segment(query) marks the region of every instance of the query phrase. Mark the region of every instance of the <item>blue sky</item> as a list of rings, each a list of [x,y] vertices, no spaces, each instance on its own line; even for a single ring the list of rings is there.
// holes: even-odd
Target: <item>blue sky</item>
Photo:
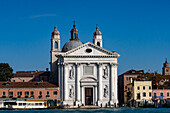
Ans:
[[[74,19],[76,22],[76,27],[79,31],[79,39],[83,42],[92,42],[93,34],[97,23],[99,25],[99,29],[102,33],[103,37],[103,47],[111,51],[116,51],[121,55],[118,60],[119,64],[118,71],[118,75],[130,69],[143,69],[147,72],[149,68],[152,72],[157,71],[161,74],[162,68],[162,64],[165,60],[166,57],[170,63],[170,44],[169,46],[170,38],[170,1],[168,0],[94,0],[25,0],[0,0],[0,62],[5,62],[10,64],[15,71],[27,70],[44,70],[48,67],[49,69],[50,55],[50,42],[51,34],[56,24],[61,36],[61,43],[62,47],[70,38],[70,32]]]

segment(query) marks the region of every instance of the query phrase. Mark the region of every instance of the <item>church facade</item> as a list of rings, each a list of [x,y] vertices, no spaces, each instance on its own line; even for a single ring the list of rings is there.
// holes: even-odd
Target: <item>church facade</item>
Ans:
[[[73,27],[70,32],[71,32],[71,37],[69,41],[65,44],[61,51],[60,42],[60,34],[56,27],[52,33],[51,42],[51,61],[50,63],[51,67],[51,71],[50,80],[54,82],[58,82],[60,90],[60,96],[63,105],[78,106],[84,106],[93,105],[98,106],[115,105],[118,103],[117,90],[117,69],[118,63],[117,59],[120,55],[118,53],[109,51],[103,48],[102,45],[103,41],[101,31],[100,33],[99,29],[97,25],[96,30],[93,34],[93,43],[90,42],[84,43],[81,42],[78,37],[78,31],[73,24]]]

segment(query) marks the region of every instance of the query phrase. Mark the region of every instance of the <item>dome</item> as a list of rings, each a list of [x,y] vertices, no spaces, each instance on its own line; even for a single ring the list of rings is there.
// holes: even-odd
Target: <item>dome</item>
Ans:
[[[96,31],[95,30],[94,35],[101,35],[101,32],[100,31]]]
[[[69,41],[63,46],[62,51],[65,52],[66,52],[75,48],[83,44],[79,39],[75,40],[71,40]]]
[[[97,35],[101,35],[102,33],[98,30],[99,28],[97,24],[96,31],[92,34]]]
[[[53,30],[52,35],[59,35],[60,33],[57,29],[56,25],[54,28],[54,32]]]
[[[55,35],[59,35],[61,33],[58,31],[53,31],[52,34]]]

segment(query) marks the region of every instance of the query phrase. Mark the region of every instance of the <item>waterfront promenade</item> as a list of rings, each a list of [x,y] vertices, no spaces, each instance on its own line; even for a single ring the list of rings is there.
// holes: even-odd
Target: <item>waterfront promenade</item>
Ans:
[[[27,113],[92,113],[90,112],[97,113],[133,113],[131,112],[136,113],[152,113],[150,112],[155,113],[169,113],[170,108],[169,110],[169,108],[110,108],[104,109],[106,108],[103,108],[99,109],[62,109],[46,110],[0,110],[0,113],[24,113],[22,112]]]

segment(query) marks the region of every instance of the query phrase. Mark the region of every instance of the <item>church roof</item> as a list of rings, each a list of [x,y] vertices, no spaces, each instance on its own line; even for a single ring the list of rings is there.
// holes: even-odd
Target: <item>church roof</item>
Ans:
[[[57,83],[43,82],[0,82],[0,88],[58,88],[57,84],[56,86]]]
[[[72,30],[70,31],[71,33],[71,37],[69,41],[63,46],[62,51],[62,52],[66,52],[75,48],[83,44],[79,39],[78,36],[78,31],[75,27],[75,22],[74,22]]]
[[[84,44],[78,39],[77,40],[75,39],[73,40],[68,41],[63,47],[62,50],[64,52],[66,52],[75,48]]]

